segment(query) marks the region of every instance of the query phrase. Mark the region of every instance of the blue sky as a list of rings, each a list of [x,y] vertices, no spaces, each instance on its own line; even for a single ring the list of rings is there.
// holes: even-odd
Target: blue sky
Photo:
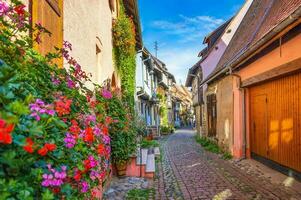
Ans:
[[[158,58],[165,62],[170,72],[175,75],[177,83],[181,82],[185,84],[186,77],[188,69],[196,63],[198,59],[197,55],[200,50],[204,47],[202,43],[205,36],[232,16],[237,12],[244,2],[244,0],[138,0],[139,4],[141,22],[142,26],[142,31],[144,46],[154,53],[154,42],[158,41],[159,50],[158,53]]]

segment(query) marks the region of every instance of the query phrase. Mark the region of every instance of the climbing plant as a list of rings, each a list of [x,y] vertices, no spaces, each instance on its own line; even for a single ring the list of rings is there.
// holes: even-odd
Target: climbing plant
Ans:
[[[121,77],[121,87],[123,95],[123,100],[128,103],[129,107],[133,109],[134,107],[135,78],[136,63],[135,60],[136,51],[135,47],[136,43],[135,38],[135,27],[133,22],[131,18],[126,15],[122,0],[120,2],[120,12],[118,18],[113,25],[113,34],[114,48],[113,48],[116,67]]]

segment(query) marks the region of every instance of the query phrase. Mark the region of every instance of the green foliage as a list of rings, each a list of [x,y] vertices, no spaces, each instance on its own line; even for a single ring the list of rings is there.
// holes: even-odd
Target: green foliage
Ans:
[[[133,189],[129,191],[128,192],[126,196],[126,200],[148,200],[151,194],[155,192],[154,191],[153,189]]]
[[[113,95],[113,97],[103,105],[101,105],[97,108],[101,110],[106,106],[108,115],[112,117],[112,118],[117,121],[110,126],[111,148],[111,154],[112,162],[116,164],[122,164],[127,162],[132,154],[136,151],[137,143],[136,138],[137,140],[137,130],[136,126],[137,124],[133,118],[132,114],[129,112],[130,108],[124,104],[123,100],[119,96],[121,95]],[[102,101],[102,95],[96,95],[96,100]]]
[[[149,140],[144,139],[142,140],[140,146],[141,144],[141,148],[146,148],[159,147],[159,143],[157,141],[153,140],[149,141]]]
[[[121,77],[121,87],[123,94],[123,98],[128,104],[131,108],[131,112],[134,113],[134,100],[135,84],[136,62],[135,58],[136,54],[136,48],[135,50],[136,45],[135,36],[135,27],[132,19],[128,17],[125,13],[124,8],[122,1],[120,1],[120,7],[121,7],[118,19],[116,21],[113,25],[113,36],[114,50],[113,50],[115,61],[116,66],[119,73]]]
[[[221,152],[219,147],[217,143],[213,141],[206,137],[196,137],[196,141],[200,144],[202,145],[202,147],[208,151],[219,154]]]
[[[206,137],[202,137],[196,136],[195,138],[198,143],[201,144],[201,145],[204,149],[213,153],[220,154],[222,154],[222,158],[226,160],[232,159],[232,155],[229,152],[225,151],[222,150],[215,141],[213,141]]]
[[[223,152],[222,158],[225,160],[230,160],[234,157],[228,152]]]
[[[165,125],[161,126],[160,125],[160,129],[162,133],[163,134],[167,134],[172,133],[176,130],[175,129],[172,125],[168,125],[164,126]]]
[[[106,120],[107,114],[114,114],[103,105],[110,100],[99,97],[94,109],[88,99],[100,93],[101,89],[91,91],[85,87],[85,82],[90,82],[89,78],[78,77],[83,72],[70,65],[67,70],[54,64],[54,60],[61,57],[62,53],[61,48],[55,53],[42,56],[32,48],[35,38],[28,37],[30,32],[34,36],[43,28],[33,29],[29,23],[29,15],[24,9],[22,4],[18,0],[13,0],[9,8],[9,17],[0,15],[0,111],[1,128],[0,153],[0,199],[22,200],[41,199],[45,200],[60,199],[92,199],[90,191],[81,192],[81,182],[86,180],[90,190],[103,183],[97,179],[92,180],[89,175],[89,170],[81,174],[80,180],[77,182],[74,177],[76,170],[85,170],[84,162],[89,156],[93,156],[97,161],[97,173],[102,173],[104,180],[109,172],[110,157],[109,152],[104,156],[97,152],[98,145],[102,145],[109,150],[109,142],[105,144],[101,137],[94,136],[93,142],[88,142],[81,138],[76,136],[76,145],[72,148],[66,148],[64,140],[72,125],[73,120],[77,121],[80,131],[84,132],[86,128],[101,128],[107,125]],[[42,186],[43,174],[49,174],[48,165],[59,171],[63,165],[66,169],[67,176],[60,187],[52,187]],[[53,110],[53,114],[40,113],[40,119],[35,119],[32,115],[33,111],[28,108],[39,99],[48,105],[46,109]],[[4,122],[13,125],[13,129],[8,135],[13,138],[11,142],[3,143],[4,130],[2,126]],[[58,100],[68,112],[61,117],[56,107]],[[46,144],[56,145],[54,149],[48,150],[46,154],[38,153]],[[85,123],[86,116],[95,116],[95,122]],[[32,141],[32,153],[24,148],[29,146],[27,138]],[[65,98],[73,101],[69,107],[60,98]],[[67,77],[76,87],[68,86]],[[59,83],[54,85],[53,78],[57,79]],[[19,15],[16,10],[25,13]],[[44,29],[42,33],[48,33]],[[122,107],[123,105],[116,105]]]
[[[168,127],[168,113],[167,104],[167,100],[165,96],[166,95],[157,94],[158,98],[159,96],[160,102],[160,111],[159,109],[161,120],[161,125],[167,127]]]

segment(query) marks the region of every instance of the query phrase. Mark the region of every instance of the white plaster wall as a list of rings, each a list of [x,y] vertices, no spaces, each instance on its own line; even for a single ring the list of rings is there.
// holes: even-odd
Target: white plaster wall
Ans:
[[[227,34],[223,34],[222,39],[223,42],[228,46],[230,42],[238,28],[245,15],[249,9],[253,1],[254,0],[246,0],[245,4],[244,4],[240,10],[230,23],[227,28],[226,31],[227,33],[227,30],[231,29],[231,32]]]
[[[105,80],[112,77],[114,70],[112,50],[112,15],[108,0],[64,0],[64,40],[69,41],[73,46],[73,50],[71,54],[78,62],[86,72],[92,73],[93,81],[100,84]],[[101,47],[101,51],[100,55],[96,56],[96,50],[97,36],[102,43]],[[120,85],[118,80],[116,84]]]

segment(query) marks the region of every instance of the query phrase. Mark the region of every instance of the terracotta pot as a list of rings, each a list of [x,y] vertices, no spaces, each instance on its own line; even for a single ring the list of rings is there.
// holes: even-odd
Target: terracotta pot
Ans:
[[[149,141],[153,140],[153,135],[150,135],[146,137],[146,140]]]
[[[127,163],[122,163],[124,164],[116,164],[117,175],[120,176],[125,176],[126,175]]]

